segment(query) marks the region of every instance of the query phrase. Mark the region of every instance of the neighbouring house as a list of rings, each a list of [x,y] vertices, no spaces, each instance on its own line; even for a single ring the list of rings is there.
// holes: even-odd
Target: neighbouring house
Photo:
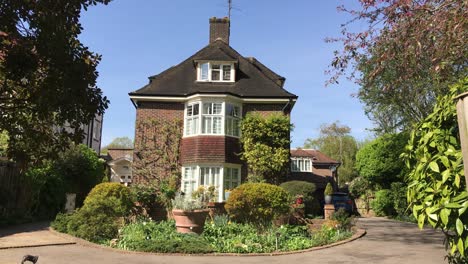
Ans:
[[[337,170],[341,163],[329,157],[320,151],[313,149],[304,149],[298,148],[290,150],[291,158],[291,173],[288,180],[297,180],[310,182],[315,184],[317,189],[316,196],[321,199],[323,198],[323,192],[328,182],[332,183],[337,190],[337,176],[338,178]]]
[[[82,143],[86,145],[90,148],[91,148],[99,155],[101,148],[102,129],[103,125],[103,115],[99,115],[97,114],[94,119],[89,122],[88,124],[84,124],[83,126],[84,136]]]
[[[133,153],[133,149],[121,148],[109,148],[106,158],[109,169],[110,175],[110,182],[117,182],[122,184],[128,187],[132,182],[132,173]]]
[[[223,201],[225,190],[235,188],[247,177],[247,166],[238,156],[241,150],[239,139],[240,133],[239,123],[247,113],[256,112],[266,116],[275,112],[289,115],[298,97],[284,89],[285,78],[277,74],[253,57],[245,57],[229,46],[230,30],[230,22],[228,18],[210,18],[209,44],[179,64],[168,69],[157,75],[149,77],[149,83],[140,89],[128,94],[136,109],[136,120],[133,183],[142,183],[179,174],[182,191],[189,194],[200,186],[213,185],[217,187],[217,201]],[[170,130],[177,124],[181,124],[178,128]],[[153,150],[148,148],[153,145]]]

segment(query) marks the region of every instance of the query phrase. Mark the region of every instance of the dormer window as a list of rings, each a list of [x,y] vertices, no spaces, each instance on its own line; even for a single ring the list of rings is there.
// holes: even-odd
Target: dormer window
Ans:
[[[234,68],[232,63],[205,62],[198,64],[198,81],[217,82],[234,82]]]

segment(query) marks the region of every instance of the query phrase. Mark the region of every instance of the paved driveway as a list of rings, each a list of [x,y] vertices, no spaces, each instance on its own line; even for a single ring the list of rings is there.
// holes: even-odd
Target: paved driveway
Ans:
[[[360,239],[346,244],[321,250],[297,254],[277,256],[247,257],[232,257],[210,256],[205,257],[187,256],[169,256],[145,254],[123,253],[98,248],[94,248],[80,245],[68,245],[5,249],[0,250],[0,264],[12,263],[17,264],[24,254],[40,255],[38,264],[63,264],[67,263],[82,264],[100,263],[105,264],[128,263],[191,263],[195,264],[202,263],[234,263],[238,264],[245,263],[266,263],[270,264],[279,263],[358,263],[419,264],[444,263],[445,250],[442,244],[444,235],[430,229],[420,230],[413,224],[399,222],[382,218],[368,218],[359,220],[359,225],[367,229],[367,235]]]

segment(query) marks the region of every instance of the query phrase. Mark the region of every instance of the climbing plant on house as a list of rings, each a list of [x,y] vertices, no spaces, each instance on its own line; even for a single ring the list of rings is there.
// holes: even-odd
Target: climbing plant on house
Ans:
[[[241,154],[241,158],[248,163],[249,177],[249,181],[264,181],[275,184],[279,183],[281,177],[287,173],[290,155],[289,146],[290,148],[290,131],[292,128],[289,117],[281,114],[275,114],[265,117],[258,114],[248,114],[241,123],[241,141],[243,149]]]
[[[149,119],[137,121],[136,129],[137,133],[136,144],[136,157],[134,161],[134,171],[135,175],[144,181],[154,181],[169,180],[172,176],[180,174],[179,163],[179,148],[182,135],[182,120],[169,121],[165,120]]]
[[[466,227],[468,220],[468,193],[465,186],[461,149],[458,131],[455,102],[454,97],[461,92],[468,91],[468,78],[464,78],[457,84],[451,87],[449,94],[439,97],[433,112],[413,130],[409,143],[406,148],[406,152],[402,155],[411,171],[409,175],[409,183],[407,196],[420,228],[427,224],[442,229],[447,238],[446,242],[451,250],[451,254],[467,256],[466,251],[468,247],[468,231]]]

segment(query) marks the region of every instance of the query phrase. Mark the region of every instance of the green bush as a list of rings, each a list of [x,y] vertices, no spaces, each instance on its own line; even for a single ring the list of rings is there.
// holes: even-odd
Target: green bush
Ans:
[[[114,197],[110,197],[101,201],[94,200],[87,203],[75,213],[71,215],[67,227],[67,233],[94,242],[101,243],[117,237],[119,228],[123,225],[123,221],[121,217],[124,216],[125,211],[120,201]]]
[[[71,216],[72,214],[57,213],[55,220],[51,223],[51,227],[55,229],[55,230],[59,232],[66,233],[68,232],[68,223],[70,222]]]
[[[101,183],[91,190],[88,196],[85,200],[84,205],[73,214],[65,217],[62,213],[58,215],[52,225],[57,227],[57,230],[94,242],[102,242],[117,237],[118,230],[123,224],[123,218],[129,214],[133,204],[129,189],[117,183]]]
[[[324,195],[332,195],[334,191],[332,186],[330,182],[328,182],[326,186],[324,191]]]
[[[118,183],[111,183],[102,183],[95,186],[89,193],[84,202],[84,207],[88,204],[97,202],[108,199],[112,197],[117,198],[119,205],[119,210],[123,210],[122,215],[124,215],[130,211],[134,204],[130,190],[126,187]]]
[[[377,191],[375,194],[375,198],[372,202],[372,208],[378,217],[379,216],[391,216],[395,215],[395,211],[394,207],[393,198],[391,191],[387,189],[382,189],[384,190]]]
[[[29,169],[25,174],[26,180],[26,185],[29,190],[30,196],[29,213],[35,217],[51,219],[62,209],[65,203],[65,196],[64,183],[63,179],[54,172],[50,164],[46,164],[46,165]]]
[[[364,195],[368,192],[371,187],[371,185],[367,179],[362,177],[358,177],[354,179],[353,179],[349,185],[349,191],[351,195],[355,198],[358,198]]]
[[[407,186],[405,183],[399,182],[395,182],[391,184],[391,191],[393,203],[393,207],[396,214],[396,215],[401,217],[410,215],[411,214],[407,211],[408,207],[407,198],[406,196],[407,192]]]
[[[314,215],[321,214],[320,204],[317,200],[313,195],[316,190],[315,184],[309,182],[303,181],[289,181],[281,184],[280,186],[288,192],[293,200],[292,203],[294,203],[295,196],[303,196],[304,200],[305,208],[305,213]]]
[[[349,216],[348,212],[343,208],[340,208],[339,210],[332,215],[331,220],[334,220],[338,222],[338,229],[344,231],[350,231],[351,229],[354,225],[354,218],[353,216]]]
[[[60,158],[53,163],[53,172],[65,182],[65,191],[68,192],[77,194],[76,199],[76,203],[77,207],[80,207],[88,193],[96,184],[101,183],[105,172],[105,161],[99,158],[97,154],[90,148],[85,145],[82,144],[78,145],[71,145],[69,149],[62,153],[61,152]]]
[[[232,219],[239,222],[248,222],[259,225],[269,225],[273,219],[289,212],[289,194],[282,188],[278,186],[265,183],[245,183],[236,188],[231,192],[230,196],[225,205],[226,210]]]

